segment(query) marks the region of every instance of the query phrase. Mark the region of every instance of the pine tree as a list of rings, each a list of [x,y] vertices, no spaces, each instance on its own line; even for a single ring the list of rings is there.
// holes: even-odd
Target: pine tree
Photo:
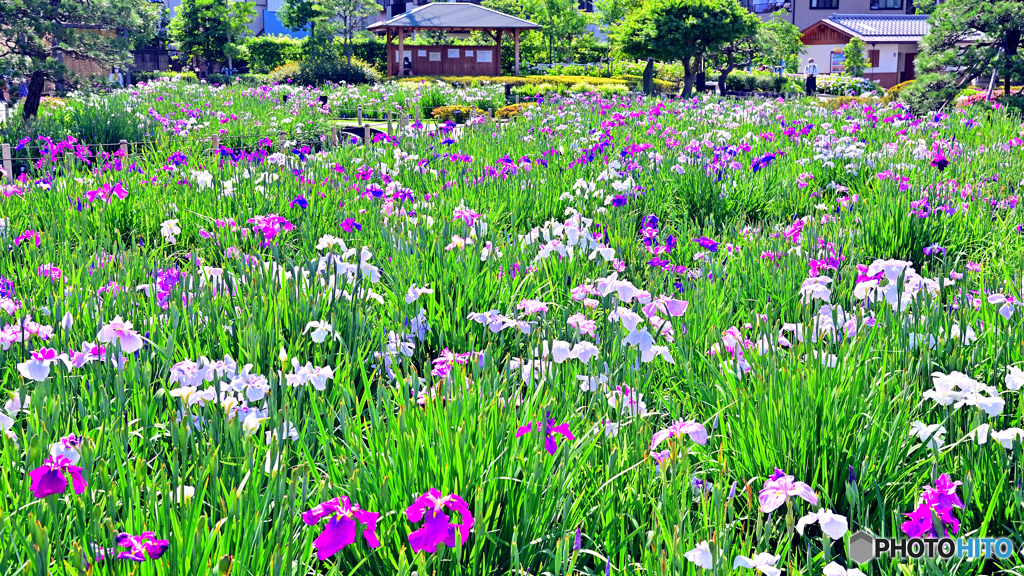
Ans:
[[[82,82],[68,67],[65,58],[95,62],[104,68],[121,67],[131,61],[130,49],[137,45],[145,45],[155,37],[162,9],[161,5],[144,0],[0,0],[0,67],[7,75],[29,77],[28,94],[23,106],[23,117],[27,119],[37,115],[40,100],[46,81],[60,83],[73,88]]]

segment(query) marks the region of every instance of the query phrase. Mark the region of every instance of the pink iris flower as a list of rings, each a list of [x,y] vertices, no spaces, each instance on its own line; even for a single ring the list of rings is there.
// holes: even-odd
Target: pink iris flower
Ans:
[[[704,425],[698,422],[691,420],[684,420],[680,419],[667,428],[657,432],[653,435],[650,449],[653,450],[658,447],[661,443],[670,438],[680,438],[688,435],[693,442],[703,445],[707,443],[708,436],[707,431]]]
[[[323,532],[314,542],[318,559],[322,561],[332,556],[348,545],[355,542],[357,523],[363,525],[362,534],[372,549],[381,546],[375,534],[376,526],[379,514],[361,509],[346,496],[326,501],[303,513],[302,518],[304,523],[311,526],[318,523],[325,518],[330,518]]]
[[[818,505],[818,498],[809,485],[799,481],[795,481],[793,476],[780,474],[778,472],[766,481],[759,495],[759,501],[762,512],[769,513],[777,509],[787,502],[791,496],[797,496],[814,505]]]
[[[450,548],[455,546],[455,534],[458,529],[461,543],[465,543],[474,524],[474,518],[470,515],[468,505],[462,498],[455,494],[444,496],[436,489],[432,488],[417,499],[405,510],[409,522],[417,523],[425,518],[424,526],[408,535],[413,552],[425,551],[431,553],[435,553],[438,544],[443,543]],[[453,523],[444,511],[445,508],[458,513],[462,520],[461,524]]]
[[[122,351],[127,354],[131,354],[141,349],[143,345],[143,341],[140,335],[134,331],[132,323],[124,321],[121,316],[117,315],[114,320],[103,326],[97,334],[97,341],[105,343],[110,343],[116,341],[120,344]]]

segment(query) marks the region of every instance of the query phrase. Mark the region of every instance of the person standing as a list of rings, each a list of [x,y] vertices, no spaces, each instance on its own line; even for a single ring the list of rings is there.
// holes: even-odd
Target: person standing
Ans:
[[[112,68],[109,76],[108,77],[108,83],[112,85],[117,85],[117,87],[124,88],[124,78],[120,71],[116,68]]]
[[[805,87],[807,96],[811,96],[815,94],[817,90],[816,83],[816,77],[818,74],[818,68],[813,58],[810,58],[805,67],[804,72],[806,76]]]

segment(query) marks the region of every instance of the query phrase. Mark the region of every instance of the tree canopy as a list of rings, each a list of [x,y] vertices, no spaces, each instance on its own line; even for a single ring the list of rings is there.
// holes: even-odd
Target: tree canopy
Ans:
[[[92,61],[105,68],[122,67],[131,60],[130,50],[134,45],[147,43],[154,38],[162,7],[145,0],[95,0],[85,1],[37,0],[1,0],[0,6],[0,69],[7,76],[29,78],[29,93],[23,108],[23,116],[28,119],[36,114],[46,80],[75,87],[81,81],[68,67],[68,59]]]
[[[170,32],[179,52],[213,62],[228,61],[237,53],[237,47],[250,33],[248,26],[255,16],[255,7],[247,2],[234,2],[230,0],[183,0],[170,23]]]
[[[716,51],[736,39],[753,35],[759,24],[759,19],[741,6],[737,0],[646,0],[640,10],[629,13],[622,25],[613,32],[624,53],[635,58],[654,58],[662,62],[682,61],[685,72],[683,95],[688,95],[692,88],[697,70],[695,66],[709,53]]]
[[[1024,60],[1021,53],[1024,48],[1024,0],[948,0],[938,4],[932,0],[918,2],[917,9],[930,14],[931,29],[922,42],[922,51],[917,60],[918,69],[925,73],[907,93],[907,98],[921,100],[921,108],[938,106],[951,99],[964,86],[976,78],[996,72],[1003,80],[1004,90],[1008,93],[1014,81],[1024,81]]]

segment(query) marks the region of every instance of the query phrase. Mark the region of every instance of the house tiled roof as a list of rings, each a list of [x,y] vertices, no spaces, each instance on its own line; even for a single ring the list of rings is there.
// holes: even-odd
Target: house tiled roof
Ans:
[[[386,29],[399,27],[412,28],[425,28],[459,30],[488,29],[537,29],[541,27],[534,23],[470,3],[462,2],[433,2],[416,8],[408,12],[368,26],[368,30],[381,33]]]
[[[918,42],[931,30],[927,15],[916,15],[848,14],[834,14],[825,22],[835,28],[869,42]]]

